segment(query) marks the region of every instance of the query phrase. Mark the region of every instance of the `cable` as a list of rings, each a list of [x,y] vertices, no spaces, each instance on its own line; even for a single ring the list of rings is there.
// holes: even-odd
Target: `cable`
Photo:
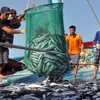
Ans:
[[[35,0],[33,2],[34,6],[35,4]]]
[[[28,10],[30,4],[30,0],[28,0],[27,7]]]
[[[100,22],[96,14],[93,9],[92,5],[90,4],[89,0],[87,0],[88,5],[90,6],[91,10],[95,17],[99,25],[100,25]]]
[[[32,2],[33,5],[31,6],[35,7],[35,0],[33,0],[33,4]]]

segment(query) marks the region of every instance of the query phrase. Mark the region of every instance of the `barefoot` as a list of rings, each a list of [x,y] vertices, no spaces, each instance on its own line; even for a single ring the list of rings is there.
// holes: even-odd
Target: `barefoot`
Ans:
[[[4,76],[1,74],[0,73],[0,78],[5,78],[7,76]]]
[[[96,79],[96,76],[93,76],[92,79]]]
[[[78,77],[74,76],[74,80],[77,80],[77,78]]]

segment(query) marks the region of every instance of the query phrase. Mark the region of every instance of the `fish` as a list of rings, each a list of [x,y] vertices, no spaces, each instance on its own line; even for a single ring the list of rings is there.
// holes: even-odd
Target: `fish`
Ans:
[[[91,81],[85,82],[85,80],[82,84],[82,80],[74,81],[63,81],[59,83],[54,82],[50,82],[49,79],[49,77],[47,77],[46,82],[30,83],[13,84],[5,87],[0,87],[0,100],[12,100],[12,97],[15,100],[98,100],[100,99],[100,95],[99,88],[100,90],[100,85],[98,85],[100,82],[100,78],[99,80],[95,80],[95,82],[93,81],[89,82]]]

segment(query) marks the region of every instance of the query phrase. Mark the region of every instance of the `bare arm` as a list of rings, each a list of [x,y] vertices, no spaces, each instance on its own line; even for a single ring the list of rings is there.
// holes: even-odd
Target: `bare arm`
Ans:
[[[81,46],[81,52],[84,52],[84,46],[83,41],[80,35],[79,38],[79,42]]]
[[[18,34],[25,33],[25,31],[23,30],[15,30],[10,28],[6,26],[3,26],[0,28],[9,34]]]
[[[21,21],[24,17],[24,15],[22,14],[18,16],[17,19],[19,21]]]
[[[17,18],[12,20],[10,23],[11,24],[13,24],[20,23],[24,17],[25,13],[23,10],[22,14],[20,14]]]
[[[19,23],[21,22],[16,18],[16,19],[11,20],[10,24],[14,24]]]
[[[21,22],[23,17],[21,14],[20,16],[19,16],[15,19],[11,20],[10,24],[16,24]]]
[[[84,44],[82,42],[81,47],[81,51],[84,52]]]

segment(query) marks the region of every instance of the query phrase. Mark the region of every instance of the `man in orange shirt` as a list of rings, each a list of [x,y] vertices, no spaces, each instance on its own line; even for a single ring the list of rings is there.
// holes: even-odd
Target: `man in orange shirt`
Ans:
[[[70,33],[70,35],[66,37],[66,41],[68,45],[68,51],[70,59],[70,64],[71,62],[73,66],[74,64],[74,80],[78,79],[77,78],[76,76],[78,71],[78,67],[79,63],[80,53],[83,52],[84,48],[83,46],[83,42],[81,36],[80,35],[75,33],[76,29],[76,27],[75,26],[71,26],[69,27]]]

